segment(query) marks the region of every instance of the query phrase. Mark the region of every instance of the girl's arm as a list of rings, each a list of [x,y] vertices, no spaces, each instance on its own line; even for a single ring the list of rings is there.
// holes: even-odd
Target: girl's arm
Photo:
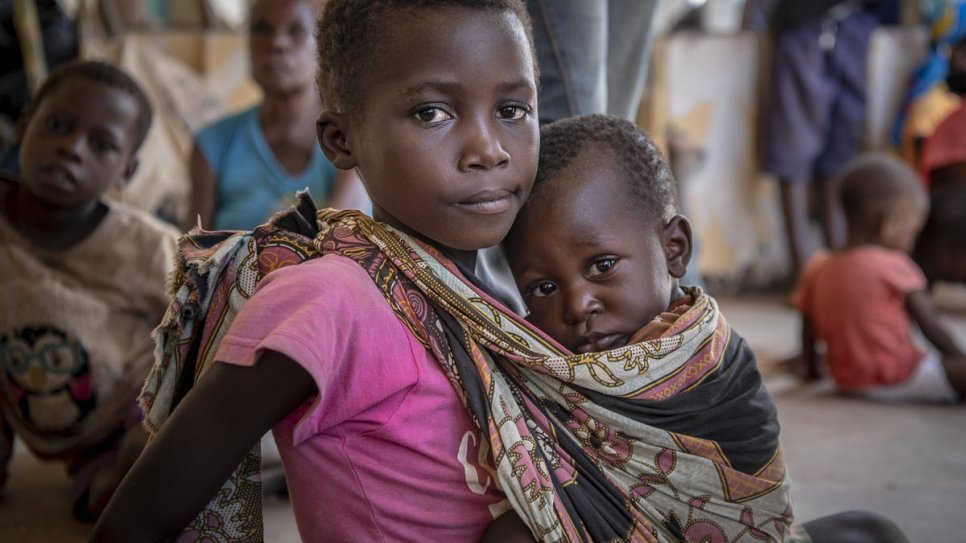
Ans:
[[[344,170],[338,169],[334,184],[332,193],[326,205],[329,207],[342,210],[349,209],[353,209],[368,213],[371,205],[368,195],[356,170]]]
[[[906,297],[906,305],[912,319],[919,327],[926,338],[945,356],[954,355],[963,357],[963,353],[940,319],[938,310],[935,306],[927,289],[910,293]]]
[[[248,451],[269,429],[318,391],[308,372],[287,356],[267,350],[253,367],[216,363],[184,399],[126,476],[94,528],[90,542],[120,542],[157,541],[176,536],[200,511],[214,495]]]
[[[186,222],[185,228],[189,229],[196,226],[198,222],[206,229],[212,229],[213,221],[217,205],[217,177],[196,143],[192,150],[190,161],[191,193],[189,212]]]

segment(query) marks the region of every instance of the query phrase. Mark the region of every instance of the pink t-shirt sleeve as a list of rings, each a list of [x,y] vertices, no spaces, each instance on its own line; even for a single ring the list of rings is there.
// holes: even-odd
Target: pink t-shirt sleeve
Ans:
[[[293,415],[299,418],[293,438],[296,445],[305,440],[399,394],[412,384],[417,371],[414,366],[413,337],[407,333],[393,314],[384,310],[385,301],[381,296],[363,295],[374,291],[372,281],[356,263],[341,257],[334,256],[274,271],[265,278],[239,313],[226,336],[221,340],[215,360],[240,365],[254,365],[265,350],[275,351],[291,358],[311,374],[319,392],[309,408],[298,411]],[[386,354],[398,363],[373,369],[367,362],[386,359]]]

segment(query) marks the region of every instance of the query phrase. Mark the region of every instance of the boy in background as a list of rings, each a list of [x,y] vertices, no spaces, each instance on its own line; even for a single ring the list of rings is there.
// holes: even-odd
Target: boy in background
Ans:
[[[926,219],[928,204],[925,190],[915,171],[899,159],[886,155],[871,154],[859,158],[844,174],[840,192],[841,203],[847,219],[848,235],[844,248],[834,252],[817,254],[807,265],[792,298],[803,316],[802,355],[807,376],[813,378],[820,374],[816,341],[823,341],[827,349],[825,357],[829,370],[839,390],[882,401],[951,403],[961,401],[966,390],[966,356],[942,323],[927,289],[927,278],[908,255]],[[924,350],[913,335],[914,323],[931,346]]]
[[[5,481],[15,433],[37,457],[63,461],[74,480],[73,513],[81,521],[95,518],[147,440],[135,398],[153,361],[152,332],[168,304],[163,283],[172,267],[177,231],[143,212],[105,201],[102,196],[112,187],[125,185],[137,169],[137,152],[151,124],[152,108],[135,81],[119,69],[100,62],[78,62],[65,65],[51,74],[24,115],[20,150],[21,180],[0,180],[0,368],[0,485]]]

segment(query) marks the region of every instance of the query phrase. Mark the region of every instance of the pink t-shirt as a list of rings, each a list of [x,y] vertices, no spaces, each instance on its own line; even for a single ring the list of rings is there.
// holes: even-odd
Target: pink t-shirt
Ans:
[[[912,341],[910,320],[906,307],[906,295],[926,288],[926,279],[916,264],[904,253],[877,246],[864,246],[837,253],[820,253],[810,260],[804,271],[793,296],[794,303],[810,320],[815,336],[827,344],[826,360],[830,373],[840,389],[858,390],[873,386],[901,383],[909,378],[925,354]]]
[[[507,508],[502,492],[497,488],[487,447],[435,359],[393,313],[381,292],[359,264],[338,255],[328,256],[276,271],[267,276],[241,311],[218,349],[217,360],[240,365],[254,365],[264,349],[277,351],[296,361],[312,375],[320,394],[275,426],[274,432],[283,461],[300,535],[304,541],[477,541],[488,524]]]

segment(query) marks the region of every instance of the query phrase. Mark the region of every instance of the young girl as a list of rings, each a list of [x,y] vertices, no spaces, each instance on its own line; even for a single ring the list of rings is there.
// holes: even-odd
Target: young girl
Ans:
[[[824,341],[827,349],[825,360],[837,387],[842,391],[884,401],[960,402],[966,390],[966,356],[943,324],[928,292],[926,278],[908,255],[925,220],[928,205],[925,191],[915,172],[903,162],[886,155],[867,155],[850,166],[842,180],[841,200],[848,219],[848,242],[840,252],[818,254],[807,266],[794,294],[795,303],[803,315],[803,356],[808,376],[818,376],[818,356],[815,345],[818,340]],[[912,335],[914,323],[932,346],[924,351]]]
[[[136,466],[92,534],[93,541],[153,540],[178,533],[204,506],[257,438],[273,426],[287,473],[297,524],[304,540],[477,541],[494,518],[509,507],[497,483],[485,437],[465,410],[458,392],[421,335],[402,322],[379,285],[400,285],[402,273],[374,279],[349,256],[331,255],[272,273],[242,310],[221,345],[217,363],[181,403]],[[536,70],[525,7],[518,0],[382,1],[339,0],[328,3],[318,27],[319,81],[325,108],[318,122],[319,138],[329,159],[341,170],[357,168],[372,199],[375,218],[405,234],[408,243],[434,254],[426,260],[455,261],[473,271],[477,249],[498,245],[528,195],[536,170],[538,142]]]
[[[314,84],[315,42],[312,32],[317,13],[324,0],[259,0],[252,5],[249,36],[252,76],[265,96],[260,104],[207,126],[198,133],[191,158],[192,198],[189,224],[194,227],[198,218],[205,227],[217,230],[251,229],[291,203],[297,190],[308,188],[317,201],[339,208],[367,209],[368,202],[358,177],[351,171],[337,171],[318,148],[315,135],[315,120],[321,108]]]

